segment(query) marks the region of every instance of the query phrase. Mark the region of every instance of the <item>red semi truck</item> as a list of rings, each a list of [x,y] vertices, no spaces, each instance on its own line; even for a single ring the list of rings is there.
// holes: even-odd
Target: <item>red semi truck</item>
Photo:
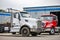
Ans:
[[[44,32],[50,32],[48,33],[52,35],[55,34],[55,30],[57,26],[58,22],[57,16],[52,14],[48,14],[50,15],[42,15],[41,18],[41,26],[43,30],[41,31]]]

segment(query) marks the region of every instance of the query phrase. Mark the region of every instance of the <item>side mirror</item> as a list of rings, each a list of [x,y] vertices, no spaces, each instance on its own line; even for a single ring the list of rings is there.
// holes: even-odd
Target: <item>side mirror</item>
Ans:
[[[19,21],[21,20],[20,17],[18,17]]]
[[[18,18],[17,19],[21,20],[20,17],[19,13],[16,13],[14,16],[14,18]]]
[[[16,17],[18,20],[18,16],[19,16],[17,12]]]
[[[54,17],[53,20],[56,20],[56,17]]]
[[[18,15],[19,22],[21,20],[20,17],[20,15]]]

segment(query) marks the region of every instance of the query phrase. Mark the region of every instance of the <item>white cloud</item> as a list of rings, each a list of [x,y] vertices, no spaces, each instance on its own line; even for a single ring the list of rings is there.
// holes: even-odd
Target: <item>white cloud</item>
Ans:
[[[40,6],[53,5],[60,5],[60,0],[0,0],[0,8],[7,9],[5,8],[9,8],[22,9],[24,7],[29,7],[36,6]]]

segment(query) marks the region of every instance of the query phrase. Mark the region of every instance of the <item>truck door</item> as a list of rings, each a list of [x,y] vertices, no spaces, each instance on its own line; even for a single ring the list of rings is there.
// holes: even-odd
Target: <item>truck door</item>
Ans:
[[[18,13],[14,13],[12,24],[11,31],[9,32],[19,32],[20,26],[20,14]]]

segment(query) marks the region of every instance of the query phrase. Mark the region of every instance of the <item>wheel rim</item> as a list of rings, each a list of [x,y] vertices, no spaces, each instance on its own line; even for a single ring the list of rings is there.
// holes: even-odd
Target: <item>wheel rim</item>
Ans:
[[[25,28],[23,31],[23,34],[27,34],[28,32]]]
[[[23,36],[29,36],[30,33],[29,28],[25,27],[24,26],[21,30],[22,37]]]
[[[29,30],[25,29],[23,29],[22,32],[22,36],[29,36]]]
[[[51,29],[51,34],[54,34],[54,29]]]

